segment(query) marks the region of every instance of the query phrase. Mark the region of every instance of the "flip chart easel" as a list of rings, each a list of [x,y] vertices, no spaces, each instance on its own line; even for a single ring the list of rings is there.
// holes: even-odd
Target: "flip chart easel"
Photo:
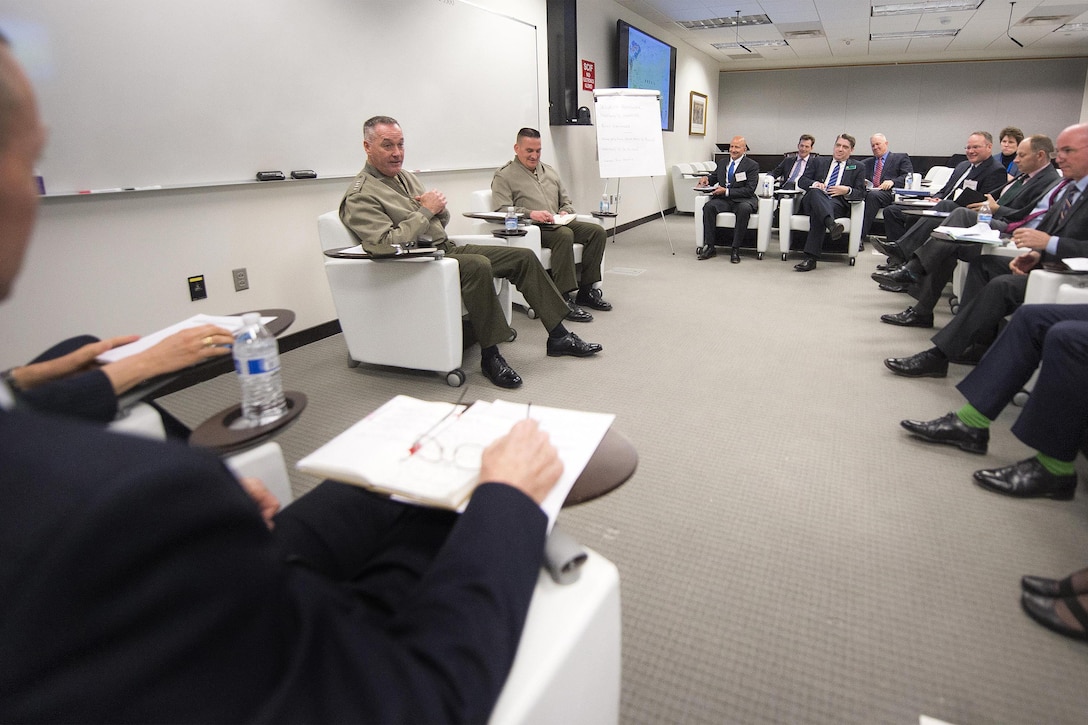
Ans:
[[[617,88],[613,89],[594,89],[596,113],[597,145],[600,175],[605,181],[605,189],[610,178],[617,178],[617,208],[620,182],[624,177],[647,176],[650,181],[663,223],[665,218],[653,177],[665,175],[663,144],[660,117],[660,91],[653,90]],[[676,253],[666,223],[665,229],[671,252]],[[613,224],[613,241],[615,238],[615,218]]]

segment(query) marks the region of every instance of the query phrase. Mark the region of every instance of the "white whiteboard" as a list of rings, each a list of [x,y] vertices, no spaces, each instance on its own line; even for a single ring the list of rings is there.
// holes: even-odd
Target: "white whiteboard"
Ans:
[[[367,117],[383,114],[399,119],[406,135],[406,169],[496,168],[510,159],[517,129],[539,124],[536,26],[455,0],[0,0],[0,25],[30,73],[51,136],[40,166],[49,193],[86,189],[216,183],[253,179],[258,170],[314,169],[320,176],[354,175],[362,165],[361,128]]]
[[[657,91],[632,89],[599,89],[594,91],[596,112],[597,148],[601,178],[611,178],[641,176],[661,176],[665,174],[663,143],[661,126],[660,95]]]

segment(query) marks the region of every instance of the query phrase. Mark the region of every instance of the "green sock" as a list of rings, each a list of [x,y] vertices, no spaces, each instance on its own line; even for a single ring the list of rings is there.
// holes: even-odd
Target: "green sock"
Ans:
[[[1073,475],[1075,471],[1073,461],[1062,461],[1039,452],[1035,456],[1047,471],[1056,476],[1064,476]]]
[[[966,425],[973,428],[989,428],[991,421],[976,409],[969,403],[956,412],[957,417]]]

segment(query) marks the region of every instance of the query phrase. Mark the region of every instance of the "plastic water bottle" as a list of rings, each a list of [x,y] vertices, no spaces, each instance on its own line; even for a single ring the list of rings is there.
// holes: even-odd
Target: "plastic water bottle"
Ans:
[[[505,225],[505,230],[508,232],[516,231],[518,227],[518,216],[514,206],[508,206],[506,211],[504,223]]]
[[[242,416],[248,425],[253,426],[269,423],[286,413],[287,407],[282,387],[280,363],[276,339],[261,322],[259,313],[251,312],[243,315],[243,327],[234,335],[233,354],[235,369],[240,381],[242,393]]]
[[[913,181],[913,174],[907,174],[904,179],[904,190],[911,190]]]
[[[761,196],[765,198],[769,198],[772,196],[770,179],[765,176],[762,182],[762,187]]]
[[[600,201],[599,210],[600,213],[605,214],[610,213],[610,203],[609,198],[607,194],[603,194]]]
[[[978,210],[977,215],[977,224],[989,226],[992,219],[992,213],[988,204],[983,203]]]

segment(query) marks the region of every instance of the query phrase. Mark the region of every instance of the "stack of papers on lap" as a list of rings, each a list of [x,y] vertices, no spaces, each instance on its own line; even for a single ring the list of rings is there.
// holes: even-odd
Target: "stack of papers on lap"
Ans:
[[[198,314],[183,321],[144,336],[132,343],[109,350],[97,357],[97,361],[104,364],[122,359],[150,348],[164,339],[182,330],[209,324],[215,325],[227,329],[233,334],[242,328],[242,316],[217,316]],[[277,318],[269,316],[262,316],[261,321],[265,325]]]
[[[712,185],[697,186],[692,188],[693,190],[709,194],[720,186],[716,183]]]
[[[954,240],[976,242],[994,245],[1001,245],[1005,243],[1000,237],[1000,232],[991,228],[988,224],[977,224],[970,228],[939,226],[933,231],[942,233]]]
[[[506,434],[517,421],[531,416],[550,437],[565,467],[561,478],[542,505],[551,522],[614,419],[614,415],[568,410],[500,401],[476,403],[470,407],[421,400],[399,395],[296,464],[299,470],[381,492],[409,502],[463,511],[478,480],[482,450],[496,439]]]
[[[550,222],[533,222],[535,223],[547,226],[548,225],[566,225],[575,220],[577,216],[576,214],[560,213],[553,214],[553,220]]]

